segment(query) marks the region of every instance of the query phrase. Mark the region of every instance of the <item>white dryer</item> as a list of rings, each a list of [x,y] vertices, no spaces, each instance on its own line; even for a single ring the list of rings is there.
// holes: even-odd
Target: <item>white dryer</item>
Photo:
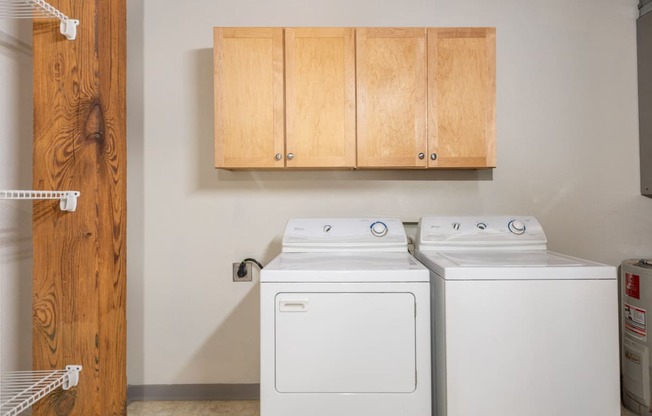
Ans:
[[[261,400],[260,404],[261,416],[358,416],[363,415],[386,416],[429,416],[431,412],[431,385],[429,271],[407,252],[407,239],[402,223],[395,219],[290,219],[284,232],[282,253],[261,271]]]
[[[532,217],[480,217],[424,217],[419,224],[415,256],[431,270],[433,317],[434,402],[437,416],[501,416],[508,415],[531,416],[620,416],[617,275],[614,267],[547,251],[547,242],[542,226]]]

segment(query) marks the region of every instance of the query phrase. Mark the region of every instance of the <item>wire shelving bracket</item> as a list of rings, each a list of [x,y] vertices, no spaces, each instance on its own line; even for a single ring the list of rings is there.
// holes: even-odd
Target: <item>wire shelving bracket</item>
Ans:
[[[60,20],[60,31],[68,40],[72,40],[76,39],[77,27],[79,24],[79,20],[70,18],[44,0],[0,0],[0,18],[54,18]]]
[[[42,371],[19,371],[3,373],[0,377],[0,416],[14,416],[19,414],[57,388],[62,387],[65,391],[77,385],[79,380],[79,373],[83,367],[79,365],[68,365],[64,370]]]
[[[0,190],[0,199],[36,200],[37,199],[60,199],[60,209],[63,211],[75,211],[77,206],[77,199],[80,195],[80,191],[48,191],[26,190]]]

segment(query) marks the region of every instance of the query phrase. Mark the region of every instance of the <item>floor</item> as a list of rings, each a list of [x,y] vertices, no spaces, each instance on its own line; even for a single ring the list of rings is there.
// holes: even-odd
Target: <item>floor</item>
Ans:
[[[259,416],[259,401],[139,401],[130,403],[127,409],[127,416]],[[623,408],[621,416],[635,416],[635,414]]]
[[[259,401],[134,401],[127,408],[127,416],[259,416]]]

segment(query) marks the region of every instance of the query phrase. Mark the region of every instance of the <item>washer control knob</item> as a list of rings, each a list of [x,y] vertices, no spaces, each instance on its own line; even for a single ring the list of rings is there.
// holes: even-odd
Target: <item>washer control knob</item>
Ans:
[[[481,230],[485,230],[487,227],[486,223],[482,222],[480,222],[476,224],[477,228]]]
[[[511,233],[518,235],[523,235],[526,230],[525,224],[519,220],[511,220],[508,224],[508,228]]]
[[[380,221],[375,222],[370,225],[371,234],[377,237],[382,237],[386,235],[388,231],[387,225],[384,223]]]
[[[461,224],[456,222],[452,224],[452,226],[453,230],[458,231],[460,230],[461,226]]]

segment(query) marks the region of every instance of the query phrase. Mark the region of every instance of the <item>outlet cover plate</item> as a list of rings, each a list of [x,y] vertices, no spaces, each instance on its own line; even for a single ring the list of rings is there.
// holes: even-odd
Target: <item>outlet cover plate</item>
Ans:
[[[238,277],[237,272],[241,263],[237,262],[239,263],[233,263],[233,268],[232,272],[233,278],[233,282],[251,282],[252,280],[252,274],[253,272],[252,265],[249,261],[244,264],[246,265],[246,269],[245,269],[247,273],[244,277]]]

